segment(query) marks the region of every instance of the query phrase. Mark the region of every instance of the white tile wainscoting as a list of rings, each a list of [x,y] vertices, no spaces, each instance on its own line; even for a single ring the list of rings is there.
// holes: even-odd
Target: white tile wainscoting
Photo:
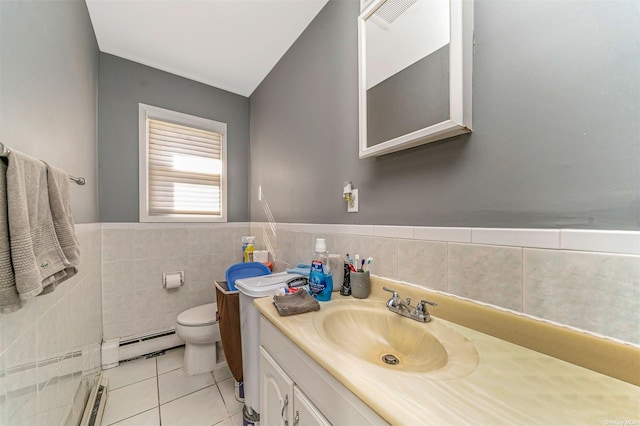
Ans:
[[[250,233],[257,236],[256,249],[265,249],[269,245],[273,247],[278,268],[311,261],[315,237],[325,237],[330,253],[371,256],[375,259],[370,269],[373,274],[464,297],[634,344],[640,344],[640,232],[562,229],[524,229],[429,227],[323,224],[278,224],[273,227],[266,223],[253,222]]]
[[[102,223],[102,272],[104,340],[132,336],[175,327],[177,315],[188,308],[216,301],[213,280],[223,279],[226,268],[230,265],[241,261],[241,237],[249,234],[249,223],[204,224],[184,224]],[[185,271],[185,284],[178,289],[164,290],[162,283],[162,272]]]
[[[94,375],[100,371],[100,346],[102,335],[101,282],[100,223],[76,225],[76,232],[81,248],[82,257],[78,274],[61,284],[51,293],[29,300],[23,308],[16,312],[0,316],[0,425],[44,425],[77,424],[84,408],[84,398]]]
[[[506,229],[316,224],[278,224],[273,228],[267,224],[242,222],[221,224],[172,224],[100,223],[76,225],[83,256],[79,274],[48,295],[36,298],[18,313],[0,316],[0,424],[58,424],[79,409],[73,406],[74,393],[100,365],[99,345],[103,334],[105,339],[141,334],[174,325],[177,314],[187,308],[216,300],[211,281],[224,277],[225,268],[241,259],[241,236],[257,235],[256,249],[267,248],[266,239],[274,247],[278,268],[310,261],[316,236],[326,237],[330,252],[367,255],[375,258],[370,270],[374,274],[465,297],[635,344],[640,344],[640,232],[548,229]],[[178,290],[168,291],[162,288],[161,272],[185,270],[186,284]]]

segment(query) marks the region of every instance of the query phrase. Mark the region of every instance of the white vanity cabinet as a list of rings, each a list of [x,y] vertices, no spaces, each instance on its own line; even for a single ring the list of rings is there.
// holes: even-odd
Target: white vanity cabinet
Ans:
[[[330,426],[331,424],[313,404],[299,388],[295,385],[294,390],[294,426],[298,425],[303,426]]]
[[[288,425],[291,418],[291,409],[293,394],[294,383],[266,352],[263,347],[260,347],[259,366],[260,364],[260,422],[266,425]]]
[[[387,423],[348,389],[287,337],[265,318],[260,316],[260,423],[266,425],[304,426],[319,425],[386,425]]]
[[[266,425],[295,426],[326,426],[331,425],[313,404],[295,384],[292,380],[268,354],[261,346],[260,351],[260,392],[261,396],[260,407],[261,422]]]

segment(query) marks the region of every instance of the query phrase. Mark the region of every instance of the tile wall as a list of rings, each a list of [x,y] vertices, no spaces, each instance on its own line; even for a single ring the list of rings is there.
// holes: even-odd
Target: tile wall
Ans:
[[[640,232],[543,229],[449,228],[310,224],[277,224],[274,228],[264,223],[252,223],[251,234],[257,236],[257,250],[272,246],[276,257],[276,267],[280,270],[288,266],[311,261],[315,237],[326,237],[329,252],[374,257],[370,270],[373,274],[464,297],[635,344],[640,344]]]
[[[326,237],[330,252],[374,257],[371,273],[520,312],[635,344],[640,344],[640,232],[563,230],[455,228],[303,224],[278,224],[274,228],[264,223],[174,224],[105,223],[77,225],[76,229],[82,248],[83,260],[78,274],[50,294],[35,298],[17,313],[0,316],[0,424],[63,424],[81,413],[82,403],[73,401],[86,395],[87,384],[100,368],[100,342],[104,339],[142,334],[174,326],[178,314],[189,307],[216,301],[212,281],[223,278],[226,267],[241,260],[241,236],[257,235],[256,249],[274,248],[276,271],[311,259],[315,237]],[[178,290],[162,289],[162,273],[184,269],[186,284]]]
[[[20,311],[0,316],[0,425],[46,425],[77,424],[84,408],[84,399],[95,374],[100,371],[100,345],[102,337],[101,258],[101,239],[100,224],[76,225],[76,231],[81,247],[82,258],[78,274],[60,285],[52,293],[31,299]]]
[[[175,327],[177,315],[188,308],[216,301],[213,280],[223,279],[226,267],[241,261],[241,237],[249,233],[249,223],[203,224],[188,224],[102,223],[102,247],[103,323],[105,340],[121,337],[135,336],[169,328]],[[184,270],[186,283],[178,289],[168,290],[162,287],[162,273]]]

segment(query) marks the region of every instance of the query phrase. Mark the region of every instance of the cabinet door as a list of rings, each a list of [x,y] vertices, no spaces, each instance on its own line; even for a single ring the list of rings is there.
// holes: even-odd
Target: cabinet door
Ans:
[[[260,423],[266,425],[272,426],[276,425],[285,426],[291,426],[293,418],[293,395],[294,383],[263,348],[264,347],[260,347]]]
[[[293,426],[318,426],[322,425],[326,426],[330,426],[331,424],[320,412],[296,385],[294,388],[293,409]]]

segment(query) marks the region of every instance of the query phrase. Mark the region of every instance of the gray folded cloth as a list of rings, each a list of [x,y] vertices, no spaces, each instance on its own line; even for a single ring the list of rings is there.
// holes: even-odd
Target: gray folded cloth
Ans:
[[[280,295],[273,295],[273,303],[277,311],[280,316],[287,316],[320,310],[319,302],[303,290],[297,291],[299,292],[278,296]]]

